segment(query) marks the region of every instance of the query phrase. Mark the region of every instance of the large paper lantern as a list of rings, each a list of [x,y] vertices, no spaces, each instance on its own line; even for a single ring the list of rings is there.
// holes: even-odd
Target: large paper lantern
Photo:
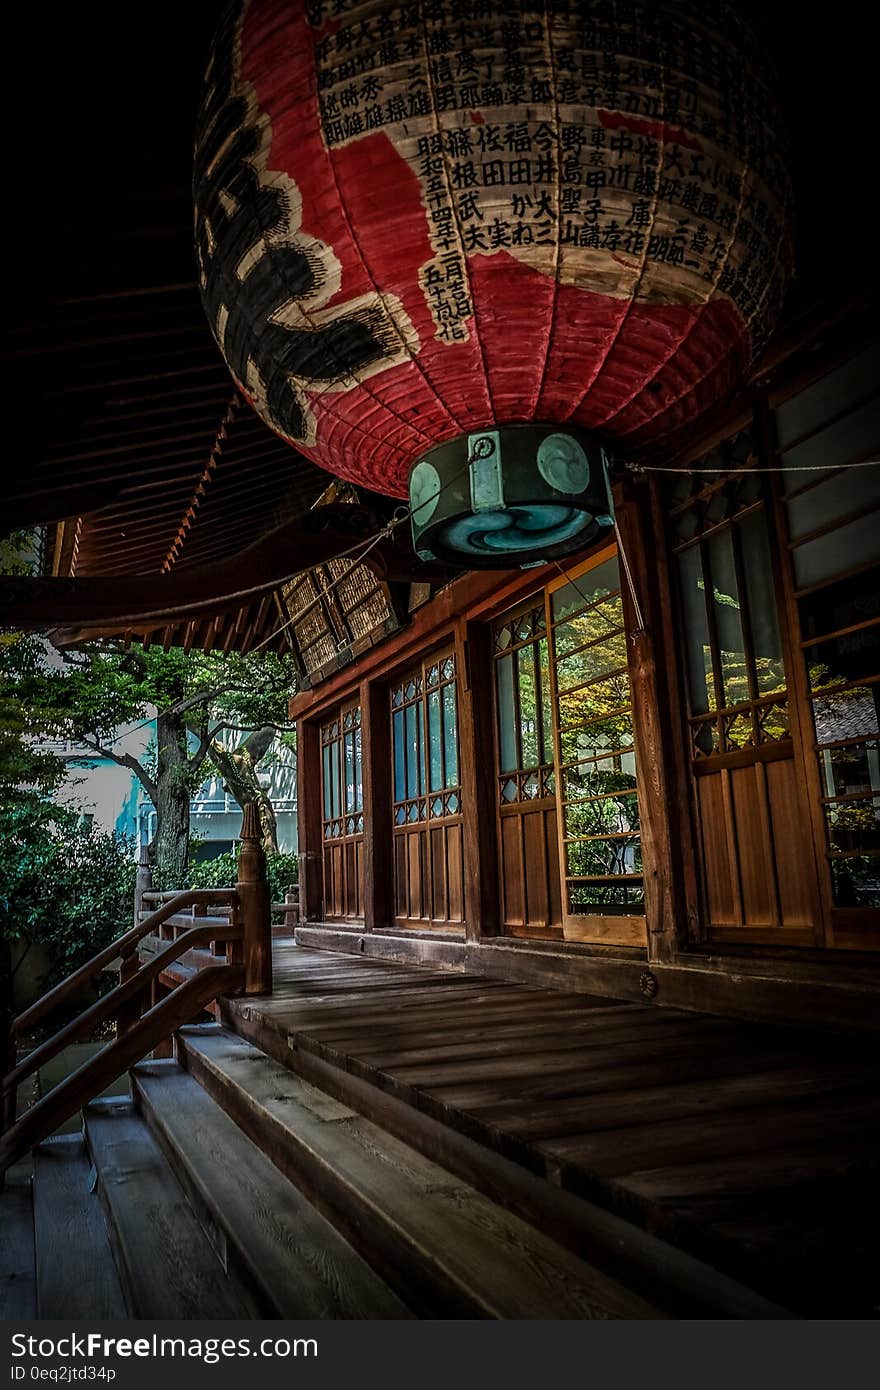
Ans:
[[[551,0],[541,5],[503,0],[252,0],[229,8],[213,48],[197,140],[195,187],[197,243],[205,306],[218,343],[241,388],[272,429],[332,474],[395,496],[405,496],[412,475],[421,549],[464,553],[469,564],[581,546],[603,523],[602,444],[631,454],[668,437],[729,391],[745,370],[777,314],[791,266],[790,196],[771,84],[757,41],[735,8],[719,0]],[[495,491],[486,493],[486,448],[495,450]],[[455,515],[446,494],[461,477]],[[508,426],[535,426],[527,440]]]

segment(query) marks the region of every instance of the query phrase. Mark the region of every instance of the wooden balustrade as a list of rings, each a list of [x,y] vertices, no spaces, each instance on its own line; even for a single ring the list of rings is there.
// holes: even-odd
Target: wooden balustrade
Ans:
[[[137,879],[133,927],[14,1019],[10,1029],[4,1075],[0,1078],[2,1117],[0,1124],[0,1174],[147,1053],[167,1046],[177,1028],[196,1017],[221,995],[272,993],[271,905],[255,804],[244,808],[238,882],[235,888],[158,893],[151,890],[149,866],[142,856]],[[16,1120],[16,1104],[19,1085],[68,1046],[92,1035],[98,1026],[115,1019],[116,1038]],[[119,960],[119,983],[18,1061],[17,1043],[80,989]],[[173,981],[169,994],[156,997],[160,979]]]

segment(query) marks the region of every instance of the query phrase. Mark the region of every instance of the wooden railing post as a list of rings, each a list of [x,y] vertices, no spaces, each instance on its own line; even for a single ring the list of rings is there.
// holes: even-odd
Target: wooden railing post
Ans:
[[[271,900],[261,839],[257,803],[251,802],[244,806],[239,857],[237,890],[241,925],[243,929],[244,992],[249,995],[272,993]]]
[[[152,891],[152,873],[147,844],[142,844],[140,851],[135,887],[134,906],[134,927],[138,926],[144,909],[144,893]]]
[[[143,843],[140,848],[134,895],[134,928],[139,926],[145,909],[144,894],[152,891],[152,873],[147,844]],[[116,1023],[116,1036],[121,1036],[137,1023],[141,1014],[140,999],[134,998],[120,1008]],[[137,946],[133,945],[122,956],[119,973],[119,981],[122,985],[137,972],[139,965]]]
[[[284,914],[284,929],[293,937],[299,918],[299,888],[290,884],[285,891],[284,903],[288,906]]]

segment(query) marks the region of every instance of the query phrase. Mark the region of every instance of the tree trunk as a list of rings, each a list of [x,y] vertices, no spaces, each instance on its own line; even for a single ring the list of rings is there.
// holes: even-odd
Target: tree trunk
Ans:
[[[175,713],[160,713],[157,718],[157,830],[154,845],[154,861],[158,886],[165,890],[182,887],[185,882],[188,865],[190,814],[189,760],[186,725],[182,715]]]
[[[278,853],[277,822],[273,806],[257,775],[257,766],[268,750],[274,737],[274,729],[270,727],[252,733],[237,749],[227,749],[215,739],[211,747],[211,758],[223,778],[228,790],[242,809],[250,801],[257,803],[263,851],[268,856]]]

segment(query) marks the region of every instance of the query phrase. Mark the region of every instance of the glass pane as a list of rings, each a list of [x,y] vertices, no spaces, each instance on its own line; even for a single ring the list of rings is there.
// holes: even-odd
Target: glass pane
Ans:
[[[332,745],[325,744],[322,751],[323,765],[323,802],[324,820],[330,819],[332,815],[332,796],[330,764]]]
[[[875,570],[838,581],[802,598],[799,602],[802,634],[804,638],[821,637],[848,627],[867,622],[880,615],[880,572]]]
[[[562,730],[559,734],[563,763],[574,762],[597,754],[603,751],[614,751],[632,746],[633,741],[632,720],[629,713],[620,713],[606,719],[601,719],[581,730]]]
[[[834,468],[851,461],[875,445],[880,439],[880,399],[874,399],[843,418],[836,420],[803,442],[780,456],[780,461],[787,470],[821,467]],[[808,472],[793,471],[784,475],[785,491],[792,491],[817,475]],[[839,401],[834,409],[841,408]]]
[[[555,591],[551,597],[551,609],[554,622],[558,621],[594,602],[603,596],[619,588],[619,577],[617,557],[612,555],[608,560]]]
[[[763,512],[756,512],[739,524],[739,530],[755,665],[755,672],[758,694],[767,694],[784,689],[786,683],[778,621],[776,599],[773,582],[766,518]]]
[[[643,911],[644,895],[642,884],[611,879],[605,882],[582,883],[574,882],[568,885],[568,910],[573,915],[621,915]]]
[[[868,679],[880,673],[880,623],[826,642],[805,648],[805,656],[811,690],[821,690],[855,680]]]
[[[795,577],[798,587],[807,587],[876,560],[880,557],[880,527],[876,513],[871,513],[835,531],[809,542],[793,551]]]
[[[432,689],[428,698],[428,738],[430,769],[430,787],[432,791],[440,789],[443,785],[442,750],[442,733],[440,691]]]
[[[749,700],[750,694],[745,656],[739,595],[734,562],[732,532],[727,530],[710,537],[708,544],[708,559],[712,580],[714,617],[718,640],[722,679],[724,688],[723,699],[725,706],[735,705]]]
[[[875,343],[862,353],[848,361],[789,400],[776,411],[776,430],[779,447],[784,449],[796,439],[816,429],[825,419],[838,413],[845,402],[854,401],[875,391],[880,375],[880,345]]]
[[[412,798],[419,794],[420,747],[419,732],[417,724],[417,708],[420,712],[421,706],[411,705],[405,708],[406,732],[406,765],[407,769],[406,786],[406,796]]]
[[[403,801],[406,796],[405,756],[406,743],[403,711],[397,710],[393,716],[394,785],[394,798],[395,802]]]
[[[362,749],[362,734],[360,724],[354,732],[355,762],[355,802],[354,809],[359,810],[363,808]]]
[[[618,594],[575,616],[555,629],[554,640],[558,659],[580,647],[612,634],[623,627],[622,600]]]
[[[519,766],[517,757],[513,673],[513,656],[507,655],[496,662],[496,682],[499,729],[500,772],[516,770]]]
[[[560,690],[565,690],[596,678],[609,672],[627,668],[627,647],[625,633],[621,630],[616,634],[571,656],[561,659],[557,667],[557,677]]]
[[[629,684],[626,670],[613,676],[596,682],[572,693],[562,694],[559,698],[560,727],[565,728],[580,727],[599,717],[629,704]]]
[[[829,847],[838,851],[880,851],[880,799],[866,798],[860,800],[833,804],[825,807]]]
[[[341,789],[340,747],[338,742],[332,745],[331,765],[331,784],[332,788],[331,811],[333,817],[339,817],[341,813],[342,796]]]
[[[705,587],[699,546],[695,545],[678,556],[681,589],[691,710],[694,714],[704,713],[717,708],[705,598]]]
[[[880,503],[880,468],[848,469],[833,475],[788,503],[789,534],[793,540],[825,527],[873,503]]]
[[[834,749],[825,749],[819,754],[824,787],[824,796],[838,796],[872,790],[880,791],[880,744],[873,742]]]
[[[619,834],[639,830],[639,810],[636,794],[618,797],[612,796],[600,797],[596,800],[570,803],[565,806],[565,833],[567,837],[581,837]]]
[[[616,876],[640,873],[642,866],[640,841],[636,835],[631,838],[569,842],[566,846],[567,872],[569,876]]]
[[[830,860],[834,903],[839,907],[880,908],[880,857],[853,857]]]
[[[879,733],[877,700],[880,695],[880,686],[867,687],[855,687],[849,690],[813,699],[813,705],[817,742],[823,744],[864,737],[872,737]]]
[[[541,697],[542,729],[541,762],[547,764],[554,762],[552,720],[548,641],[544,637],[538,645],[538,656]]]
[[[443,716],[446,781],[446,787],[457,786],[459,781],[456,701],[454,684],[449,684],[443,688]]]
[[[419,701],[416,707],[417,744],[419,765],[419,791],[422,796],[426,792],[427,772],[424,751],[424,727],[425,715],[423,702]]]
[[[346,813],[353,811],[356,807],[354,742],[352,733],[350,732],[344,735],[345,761],[345,807]]]
[[[520,709],[520,726],[522,759],[521,766],[525,768],[537,766],[540,762],[539,749],[538,716],[535,677],[534,647],[529,645],[521,648],[517,654]]]

